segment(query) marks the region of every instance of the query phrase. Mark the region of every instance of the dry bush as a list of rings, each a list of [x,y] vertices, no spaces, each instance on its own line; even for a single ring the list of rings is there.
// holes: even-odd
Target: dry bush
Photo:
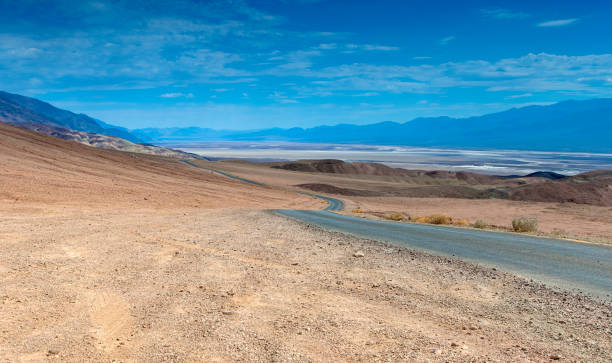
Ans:
[[[459,226],[468,226],[470,225],[468,221],[464,219],[461,219],[453,221],[453,224]]]
[[[488,228],[488,224],[486,220],[480,219],[478,219],[473,225],[474,228],[484,229]]]
[[[360,208],[359,207],[354,209],[351,211],[354,213],[364,213],[364,211]]]
[[[425,216],[414,218],[414,222],[420,223],[435,224],[439,225],[446,224],[452,224],[452,218],[449,216],[445,214],[433,214],[429,216]]]
[[[392,213],[384,218],[394,221],[402,221],[408,219],[409,219],[405,214],[396,212],[394,213]]]
[[[428,223],[429,220],[427,216],[422,216],[420,217],[416,217],[413,221],[417,223]]]
[[[521,217],[513,219],[512,224],[513,230],[516,232],[536,232],[538,229],[538,223],[537,218],[533,217]]]
[[[433,214],[428,217],[428,223],[433,224],[441,225],[444,224],[451,224],[453,219],[449,216],[445,214]]]

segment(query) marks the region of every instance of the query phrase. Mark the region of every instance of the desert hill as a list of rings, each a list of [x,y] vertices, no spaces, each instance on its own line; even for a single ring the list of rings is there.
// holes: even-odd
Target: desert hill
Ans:
[[[0,201],[10,204],[43,203],[47,206],[60,205],[115,207],[119,205],[161,208],[176,206],[205,208],[238,206],[247,207],[291,206],[295,203],[309,205],[311,199],[293,194],[259,188],[254,192],[251,185],[234,181],[188,165],[176,159],[140,154],[93,148],[71,141],[64,140],[28,130],[0,123]]]
[[[468,172],[436,170],[430,171],[393,168],[381,164],[356,162],[351,163],[338,160],[302,160],[294,162],[269,163],[271,168],[300,172],[345,175],[363,179],[374,178],[380,181],[392,181],[396,183],[383,188],[373,188],[364,183],[363,188],[348,187],[323,183],[305,183],[297,186],[314,191],[347,196],[391,196],[414,197],[438,197],[480,199],[496,198],[523,201],[548,202],[566,202],[604,206],[612,206],[612,171],[600,170],[569,177],[551,172],[538,172],[523,176],[503,177]]]

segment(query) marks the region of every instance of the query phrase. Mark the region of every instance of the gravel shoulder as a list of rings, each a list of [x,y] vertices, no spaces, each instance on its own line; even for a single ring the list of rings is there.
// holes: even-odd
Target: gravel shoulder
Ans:
[[[63,207],[44,211],[0,209],[0,327],[0,361],[50,360],[225,361],[236,360],[259,361],[412,361],[416,360],[453,361],[546,361],[552,358],[573,361],[609,361],[612,344],[612,308],[584,297],[553,290],[505,273],[448,258],[434,256],[329,232],[263,211],[248,209],[156,209],[136,208],[127,213],[121,211]]]

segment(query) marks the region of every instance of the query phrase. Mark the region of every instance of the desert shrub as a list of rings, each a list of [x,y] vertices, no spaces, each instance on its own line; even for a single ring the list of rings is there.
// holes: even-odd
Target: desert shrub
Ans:
[[[428,217],[428,221],[427,223],[440,225],[445,224],[451,224],[453,219],[449,216],[445,214],[433,214]]]
[[[354,209],[351,211],[354,213],[364,213],[364,211],[360,208],[359,207]]]
[[[414,222],[419,223],[428,223],[429,220],[427,216],[420,216],[422,217],[417,217],[413,219]]]
[[[466,220],[464,219],[454,220],[453,223],[454,225],[463,226],[469,226],[469,222]]]
[[[487,221],[482,219],[478,219],[473,225],[474,228],[484,229],[488,227],[488,225]]]
[[[516,232],[536,232],[538,229],[538,223],[537,218],[533,217],[521,217],[513,219],[512,224],[513,230]]]
[[[392,213],[387,216],[386,215],[386,219],[394,221],[402,221],[410,218],[406,218],[408,217],[402,213],[400,213],[394,212],[396,213]]]
[[[438,224],[438,225],[447,224],[451,224],[453,219],[449,216],[445,214],[433,214],[429,216],[425,216],[417,217],[412,221],[419,223]]]

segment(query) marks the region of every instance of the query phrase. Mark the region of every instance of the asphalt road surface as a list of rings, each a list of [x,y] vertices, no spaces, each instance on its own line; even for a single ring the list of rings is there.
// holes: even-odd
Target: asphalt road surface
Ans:
[[[608,301],[612,301],[612,246],[584,243],[509,233],[504,233],[460,228],[444,227],[407,223],[379,221],[341,215],[324,211],[304,210],[277,210],[276,213],[315,225],[326,229],[387,242],[400,246],[416,249],[438,255],[451,256],[509,272],[550,285],[576,291],[577,290]]]
[[[191,166],[193,166],[202,169],[208,170],[215,173],[243,182],[260,186],[266,186],[265,184],[261,183],[251,180],[236,176],[218,169],[209,168],[198,165],[194,163],[189,160],[181,160],[185,163]]]

